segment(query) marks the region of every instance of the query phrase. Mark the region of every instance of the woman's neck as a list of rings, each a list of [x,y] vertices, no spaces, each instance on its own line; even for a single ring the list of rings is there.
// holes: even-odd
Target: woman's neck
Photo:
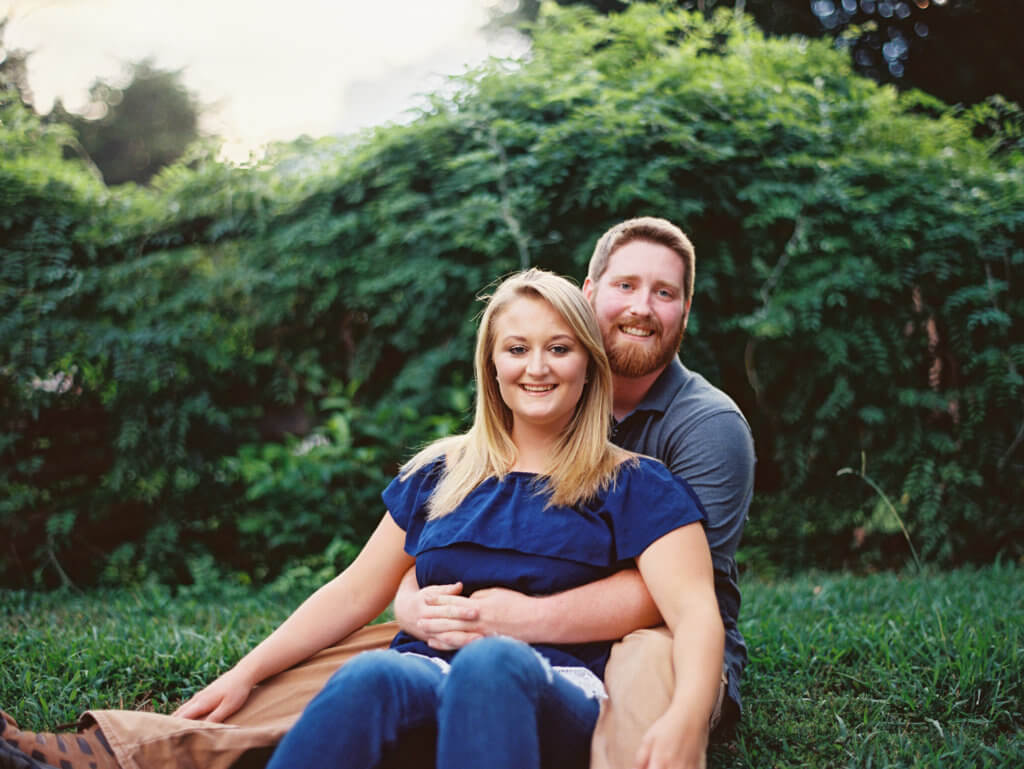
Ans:
[[[512,439],[517,451],[516,459],[510,470],[514,471],[547,474],[550,470],[551,464],[558,438],[558,432],[551,430],[549,426],[536,426],[517,424],[513,425],[512,434]]]

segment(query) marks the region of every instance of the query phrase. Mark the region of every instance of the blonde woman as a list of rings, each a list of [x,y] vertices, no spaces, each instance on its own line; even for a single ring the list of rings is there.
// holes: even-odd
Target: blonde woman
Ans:
[[[700,504],[689,488],[654,460],[629,453],[608,441],[612,378],[593,311],[578,288],[552,273],[530,270],[505,279],[490,298],[478,331],[475,360],[478,395],[473,426],[465,434],[432,443],[415,456],[381,495],[388,510],[356,561],[308,599],[273,634],[183,707],[193,716],[235,711],[258,682],[313,655],[369,622],[389,604],[406,570],[415,563],[419,585],[462,583],[467,591],[495,585],[533,594],[553,593],[594,581],[635,563],[672,633],[677,687],[667,712],[649,728],[636,757],[636,767],[703,766],[708,720],[717,696],[722,666],[723,630],[714,594],[711,564]],[[482,638],[457,651],[441,651],[400,632],[389,649],[364,653],[345,665],[313,700],[276,750],[269,767],[377,767],[381,766],[494,767],[587,767],[591,737],[604,693],[601,678],[611,642],[533,646],[503,637]]]

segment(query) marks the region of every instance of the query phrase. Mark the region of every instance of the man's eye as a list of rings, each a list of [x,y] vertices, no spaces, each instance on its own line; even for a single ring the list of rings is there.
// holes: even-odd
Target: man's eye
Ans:
[[[668,289],[662,289],[657,293],[663,298],[670,299],[674,298],[674,292]]]

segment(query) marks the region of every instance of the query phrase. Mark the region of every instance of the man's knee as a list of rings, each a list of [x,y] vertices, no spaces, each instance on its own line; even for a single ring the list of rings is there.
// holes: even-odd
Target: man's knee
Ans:
[[[635,631],[613,647],[606,670],[605,682],[609,697],[605,702],[593,736],[591,769],[617,769],[624,766],[631,766],[643,736],[654,721],[664,713],[670,702],[674,690],[675,680],[672,658],[672,636],[664,627]]]
[[[664,700],[671,697],[675,683],[673,659],[673,641],[670,633],[663,627],[635,631],[613,647],[606,670],[605,682],[611,697],[617,694],[621,697],[630,698],[635,697],[649,700],[654,697]],[[659,701],[656,708],[668,702]]]

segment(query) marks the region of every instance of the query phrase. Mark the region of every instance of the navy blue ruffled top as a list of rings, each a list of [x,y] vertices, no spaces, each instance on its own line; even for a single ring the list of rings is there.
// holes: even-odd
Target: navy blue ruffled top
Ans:
[[[614,485],[578,507],[545,506],[547,495],[539,489],[539,475],[512,471],[500,480],[492,477],[477,486],[453,512],[428,523],[426,504],[440,476],[443,460],[437,460],[403,480],[395,478],[381,495],[394,521],[406,532],[405,551],[416,558],[416,574],[420,586],[463,582],[465,595],[486,587],[502,587],[533,595],[549,595],[600,579],[633,564],[633,559],[664,534],[687,524],[705,520],[705,513],[694,491],[657,461],[642,456],[636,464],[625,463],[620,469]],[[612,642],[594,642],[579,644],[534,644],[534,648],[556,666],[585,666],[602,678]],[[450,659],[455,653],[437,650],[401,631],[390,645],[397,650]]]

